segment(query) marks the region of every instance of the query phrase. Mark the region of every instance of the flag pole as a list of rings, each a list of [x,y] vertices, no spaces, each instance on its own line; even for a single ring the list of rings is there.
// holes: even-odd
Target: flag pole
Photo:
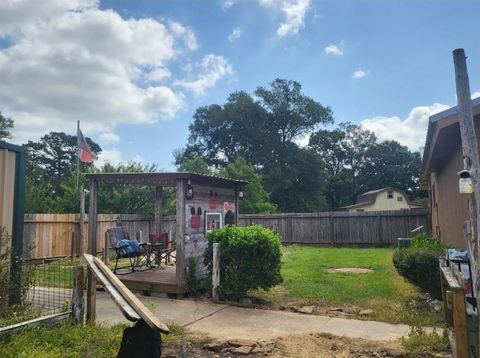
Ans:
[[[79,166],[80,168],[79,161],[79,150],[80,152],[79,143],[80,123],[80,122],[81,121],[77,120],[77,167],[76,184],[76,189],[78,189],[79,185]]]

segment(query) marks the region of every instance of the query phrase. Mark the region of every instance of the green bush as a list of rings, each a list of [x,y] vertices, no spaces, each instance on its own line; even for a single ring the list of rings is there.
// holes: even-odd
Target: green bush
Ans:
[[[269,229],[256,225],[246,227],[228,226],[219,230],[215,230],[207,235],[208,247],[205,252],[204,264],[208,267],[211,276],[212,269],[213,243],[218,243],[221,252],[220,267],[220,285],[218,289],[219,296],[224,299],[237,300],[245,296],[250,289],[269,289],[283,281],[280,271],[281,261],[281,237]]]
[[[394,266],[400,275],[434,297],[438,299],[442,299],[438,257],[445,254],[446,246],[437,239],[423,235],[419,235],[412,239],[411,248],[398,249],[394,252],[393,259]]]
[[[443,244],[438,238],[432,237],[427,236],[423,234],[422,234],[415,236],[411,241],[411,248],[416,249],[425,249],[431,251],[435,251],[439,252],[439,254],[445,253],[446,248],[447,250],[447,245]]]

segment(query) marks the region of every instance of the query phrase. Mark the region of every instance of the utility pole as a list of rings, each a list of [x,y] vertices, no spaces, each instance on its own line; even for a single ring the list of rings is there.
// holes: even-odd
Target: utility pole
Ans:
[[[464,228],[466,246],[470,254],[470,261],[472,269],[473,290],[477,301],[477,324],[480,323],[480,316],[478,312],[480,305],[479,297],[480,293],[480,254],[479,250],[480,226],[480,212],[478,206],[480,202],[480,164],[479,155],[471,102],[471,95],[467,70],[465,53],[463,49],[455,49],[453,53],[455,72],[456,88],[458,104],[458,112],[465,168],[469,173],[472,180],[473,192],[469,197],[469,202],[470,220],[465,222]],[[480,342],[480,329],[477,335],[478,342]],[[479,350],[477,345],[477,355]]]

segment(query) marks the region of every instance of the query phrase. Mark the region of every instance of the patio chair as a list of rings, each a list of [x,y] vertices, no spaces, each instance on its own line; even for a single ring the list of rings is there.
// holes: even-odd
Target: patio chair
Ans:
[[[165,263],[170,262],[172,258],[176,258],[174,253],[176,249],[173,241],[169,240],[169,233],[149,233],[149,241],[151,253],[154,254],[154,258],[155,264],[159,267],[161,267],[161,262],[165,259]]]
[[[136,240],[131,240],[125,227],[114,227],[107,230],[108,239],[112,249],[116,252],[116,258],[115,267],[113,271],[115,274],[118,269],[130,268],[131,272],[134,272],[137,268],[141,268],[145,263],[148,268],[150,265],[149,248],[147,243],[140,243]],[[129,262],[129,266],[122,267],[118,268],[118,261],[123,258],[128,258]]]

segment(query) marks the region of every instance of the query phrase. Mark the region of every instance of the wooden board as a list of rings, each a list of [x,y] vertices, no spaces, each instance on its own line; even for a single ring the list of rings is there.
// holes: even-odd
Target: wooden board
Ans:
[[[151,328],[167,334],[169,333],[168,327],[152,314],[145,306],[113,273],[100,259],[88,254],[84,254],[84,257],[89,267],[93,272],[98,280],[105,288],[124,315],[124,316],[131,321],[137,321],[142,318]]]

